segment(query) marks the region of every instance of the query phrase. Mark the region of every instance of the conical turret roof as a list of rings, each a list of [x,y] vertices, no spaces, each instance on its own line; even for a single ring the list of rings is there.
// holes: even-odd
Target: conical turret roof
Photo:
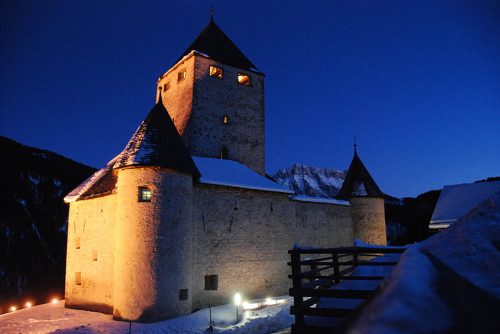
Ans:
[[[355,147],[354,155],[342,186],[337,197],[341,199],[348,199],[352,197],[375,197],[379,198],[383,197],[383,193],[375,182],[359,157]]]
[[[212,19],[208,24],[194,41],[186,50],[177,61],[181,60],[184,56],[188,55],[191,51],[197,51],[207,55],[212,59],[224,64],[247,70],[258,71],[258,70],[252,63],[238,48],[218,26]]]
[[[124,149],[116,159],[113,168],[118,168],[130,166],[154,166],[168,168],[180,172],[188,173],[194,176],[201,176],[181,138],[160,97],[156,105],[152,109],[136,131]]]

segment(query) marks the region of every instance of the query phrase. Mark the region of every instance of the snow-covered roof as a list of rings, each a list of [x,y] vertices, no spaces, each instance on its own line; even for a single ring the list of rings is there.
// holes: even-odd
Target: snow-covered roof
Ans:
[[[116,175],[113,171],[113,166],[116,161],[117,157],[115,157],[103,168],[97,171],[85,180],[78,186],[72,190],[69,194],[64,197],[64,201],[68,204],[77,200],[95,197],[101,195],[105,195],[110,193],[114,191],[116,183]]]
[[[357,153],[356,147],[355,146],[354,156],[351,163],[341,188],[337,197],[341,199],[347,199],[353,197],[368,197],[383,198],[384,195],[362,162]]]
[[[312,197],[301,195],[295,195],[290,197],[291,201],[292,200],[303,202],[317,203],[330,204],[349,206],[351,205],[349,201],[330,198]]]
[[[258,174],[242,164],[235,161],[229,160],[211,158],[197,157],[192,157],[202,176],[198,180],[199,183],[225,186],[258,190],[277,192],[292,194],[294,192],[265,177]]]
[[[459,218],[467,213],[479,203],[500,191],[500,181],[493,181],[489,182],[481,182],[469,184],[462,184],[447,186],[444,187],[441,193],[431,219],[430,228],[443,228],[454,222]]]

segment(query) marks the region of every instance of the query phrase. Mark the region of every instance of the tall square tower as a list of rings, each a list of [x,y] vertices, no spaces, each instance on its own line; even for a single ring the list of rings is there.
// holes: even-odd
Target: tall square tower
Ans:
[[[212,20],[180,57],[176,64],[160,77],[157,83],[157,100],[161,96],[166,107],[185,143],[191,155],[205,157],[235,160],[263,175],[265,174],[265,129],[264,106],[264,74],[257,69]]]

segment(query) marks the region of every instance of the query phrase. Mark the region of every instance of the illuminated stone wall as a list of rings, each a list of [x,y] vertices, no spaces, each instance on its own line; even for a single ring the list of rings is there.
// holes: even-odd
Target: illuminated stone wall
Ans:
[[[190,293],[192,270],[192,176],[164,169],[144,168],[127,168],[119,170],[117,189],[117,221],[115,249],[114,288],[114,303],[113,316],[118,319],[150,322],[188,313],[192,311]],[[138,202],[138,187],[148,187],[152,194],[151,202]],[[188,289],[187,299],[180,301],[180,289]]]
[[[193,301],[193,309],[207,306],[209,294],[214,304],[229,302],[229,298],[238,290],[246,297],[253,298],[287,294],[290,283],[288,276],[290,270],[286,263],[289,259],[288,250],[296,243],[321,247],[351,246],[353,241],[352,227],[350,217],[350,207],[346,206],[290,201],[287,194],[256,191],[224,187],[199,185],[195,187],[195,200],[193,220],[194,238]],[[205,275],[218,275],[218,291],[204,292]]]
[[[71,203],[69,213],[65,294],[66,306],[69,307],[111,313],[113,305],[113,294],[114,237],[117,195],[108,195],[108,196]],[[76,281],[77,273],[80,273],[80,285]]]
[[[387,245],[386,228],[385,218],[384,199],[378,198],[358,197],[360,198],[351,198],[351,213],[354,229],[354,237],[367,243],[379,245]]]
[[[243,71],[233,67],[218,63],[205,57],[196,54],[187,57],[176,65],[158,80],[157,92],[161,86],[163,102],[187,145],[189,150],[192,155],[204,157],[219,158],[222,150],[222,146],[226,146],[228,150],[228,159],[239,161],[255,171],[263,175],[265,171],[265,146],[264,139],[265,135],[264,112],[264,76],[253,72]],[[209,77],[209,68],[211,64],[223,69],[223,79]],[[250,76],[250,86],[239,84],[237,80],[238,73],[243,73]],[[178,75],[186,68],[186,78],[178,82]],[[223,125],[223,117],[228,115],[228,123]],[[165,91],[163,90],[167,82],[170,88]]]

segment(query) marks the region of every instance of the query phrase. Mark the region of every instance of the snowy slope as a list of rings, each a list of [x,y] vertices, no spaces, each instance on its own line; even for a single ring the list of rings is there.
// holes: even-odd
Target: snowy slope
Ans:
[[[129,332],[129,322],[112,321],[112,316],[99,313],[64,308],[64,301],[57,304],[45,304],[7,314],[0,315],[0,329],[2,334],[33,333],[39,334],[54,333],[100,333],[121,334]],[[252,333],[256,334],[274,332],[291,326],[293,318],[289,313],[290,299],[285,296],[277,299],[284,302],[276,305],[270,305],[257,310],[248,310],[239,315],[240,322],[236,323],[235,305],[223,305],[212,308],[212,319],[215,332],[236,334],[243,333]],[[207,333],[209,322],[209,312],[207,308],[192,314],[164,321],[148,324],[132,323],[132,333],[138,334]]]
[[[336,196],[341,187],[345,177],[345,171],[334,169],[312,167],[299,164],[294,164],[293,166],[279,170],[271,176],[275,181],[292,190],[297,194],[312,197],[328,197],[332,198]]]
[[[500,333],[500,319],[498,315],[500,307],[500,195],[497,194],[476,207],[451,227],[420,243],[412,246],[403,255],[401,261],[384,283],[383,291],[364,311],[361,317],[351,329],[350,333],[494,333]]]

